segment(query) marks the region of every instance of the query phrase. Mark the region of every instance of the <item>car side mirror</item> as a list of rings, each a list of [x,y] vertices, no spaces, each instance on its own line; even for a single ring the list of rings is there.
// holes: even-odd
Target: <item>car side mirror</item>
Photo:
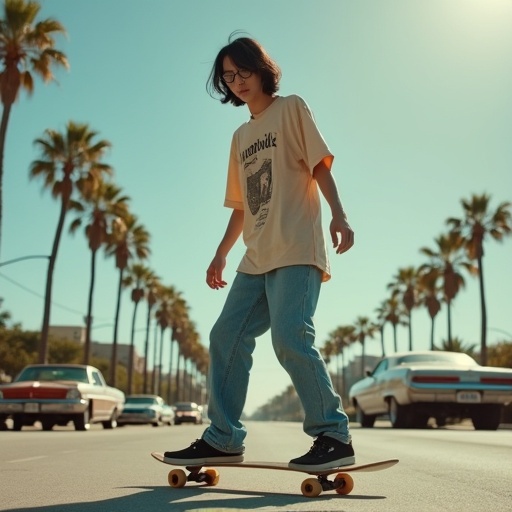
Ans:
[[[372,375],[372,371],[370,369],[366,369],[365,371],[365,375],[368,377],[371,377]]]

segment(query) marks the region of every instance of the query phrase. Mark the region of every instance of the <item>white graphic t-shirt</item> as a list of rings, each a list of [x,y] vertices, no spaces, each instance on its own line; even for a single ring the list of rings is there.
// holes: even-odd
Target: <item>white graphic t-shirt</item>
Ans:
[[[314,265],[322,271],[324,282],[330,278],[330,268],[322,230],[319,189],[312,173],[315,166],[323,160],[330,169],[334,158],[316,125],[312,113],[303,99],[296,95],[277,97],[269,107],[236,130],[233,136],[229,162],[225,206],[244,210],[244,220],[243,237],[247,250],[238,268],[239,273],[262,274],[281,267],[295,265]]]

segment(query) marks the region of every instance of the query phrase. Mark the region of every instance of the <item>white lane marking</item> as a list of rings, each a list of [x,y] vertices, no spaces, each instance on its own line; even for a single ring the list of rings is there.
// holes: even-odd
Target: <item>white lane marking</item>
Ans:
[[[9,463],[14,463],[27,462],[40,459],[46,458],[48,456],[37,456],[28,458],[23,459],[19,459],[8,461],[6,462]]]

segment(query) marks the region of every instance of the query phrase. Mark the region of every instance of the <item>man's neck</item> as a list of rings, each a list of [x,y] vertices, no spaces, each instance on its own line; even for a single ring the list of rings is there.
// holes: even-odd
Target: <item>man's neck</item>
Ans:
[[[249,109],[252,116],[256,116],[262,112],[271,105],[276,98],[275,96],[270,96],[266,94],[262,94],[259,98],[247,105]]]

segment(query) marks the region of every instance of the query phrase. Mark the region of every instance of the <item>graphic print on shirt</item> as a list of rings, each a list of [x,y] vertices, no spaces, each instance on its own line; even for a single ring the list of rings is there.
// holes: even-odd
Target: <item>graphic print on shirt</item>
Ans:
[[[276,147],[276,139],[275,134],[267,133],[263,140],[259,139],[257,141],[242,152],[242,156],[243,166],[247,184],[247,198],[249,210],[253,216],[257,216],[255,223],[255,229],[259,229],[265,224],[269,209],[268,205],[271,199],[273,186],[272,175],[272,156],[272,147]]]

